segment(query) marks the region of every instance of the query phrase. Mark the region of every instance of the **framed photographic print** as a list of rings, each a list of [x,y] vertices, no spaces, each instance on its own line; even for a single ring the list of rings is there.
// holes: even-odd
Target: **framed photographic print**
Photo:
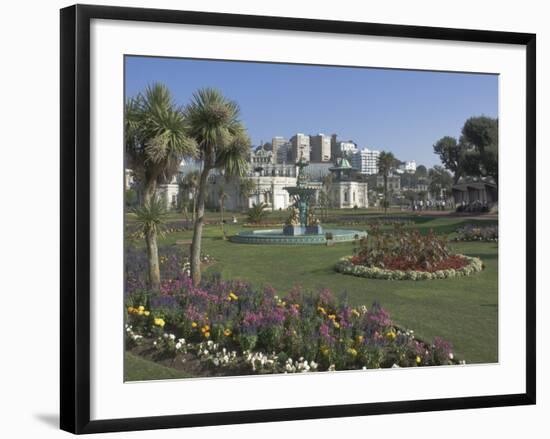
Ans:
[[[535,404],[535,41],[534,34],[196,12],[77,5],[61,11],[61,428],[74,433],[86,433],[531,404]]]

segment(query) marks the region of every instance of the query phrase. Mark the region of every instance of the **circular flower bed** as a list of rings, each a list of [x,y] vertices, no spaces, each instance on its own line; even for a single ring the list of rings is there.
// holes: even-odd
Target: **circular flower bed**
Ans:
[[[341,273],[353,275],[361,277],[391,280],[424,280],[453,278],[463,276],[468,276],[483,270],[483,264],[480,258],[461,255],[454,255],[452,256],[463,258],[467,264],[460,268],[454,268],[438,270],[430,272],[431,271],[406,270],[408,271],[387,269],[376,267],[371,267],[359,264],[353,264],[353,256],[347,256],[340,259],[336,265],[335,270]]]

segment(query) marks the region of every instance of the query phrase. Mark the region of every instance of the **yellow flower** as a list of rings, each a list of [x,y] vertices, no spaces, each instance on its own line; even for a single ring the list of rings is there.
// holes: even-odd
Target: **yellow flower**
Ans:
[[[387,338],[392,339],[390,340],[394,340],[396,337],[396,333],[392,330],[386,333]]]
[[[144,314],[144,310],[140,309],[137,310],[138,315],[142,315]]]
[[[228,296],[228,299],[229,301],[234,300],[234,301],[238,300],[238,296],[235,294],[233,293],[235,292],[230,292]]]
[[[135,308],[131,306],[129,307],[128,307],[127,311],[130,313],[134,313]]]
[[[416,356],[416,363],[418,364],[422,363],[420,362],[422,361],[420,356]]]
[[[199,325],[195,322],[192,322],[191,324],[192,328],[195,328]]]
[[[323,307],[319,306],[318,309],[318,310],[321,314],[326,315],[326,311]]]
[[[364,340],[364,337],[360,335],[361,336],[357,336],[356,339],[357,343],[361,344]]]
[[[332,314],[327,316],[329,317],[328,318],[332,320],[335,320],[336,316],[337,315]]]
[[[322,347],[321,349],[321,353],[325,356],[327,356],[329,352],[329,349],[326,347]]]
[[[334,320],[333,322],[333,326],[338,329],[339,327],[340,329],[340,324]]]
[[[231,335],[232,333],[230,329],[225,329],[224,331],[224,335],[227,337]]]
[[[352,314],[358,317],[359,315],[360,317],[360,314],[356,309],[352,309]]]
[[[353,349],[354,348],[350,348],[346,351],[353,356],[357,356],[357,350]]]
[[[205,332],[204,335],[207,339],[208,338],[210,337],[210,332]]]
[[[145,316],[149,316],[150,315],[150,311],[146,311],[148,310],[144,311],[143,313]]]
[[[138,311],[142,311],[143,312],[145,310],[144,305],[143,307],[142,305],[138,307]]]
[[[154,323],[156,326],[163,327],[165,326],[165,321],[161,318],[155,318],[154,321]]]

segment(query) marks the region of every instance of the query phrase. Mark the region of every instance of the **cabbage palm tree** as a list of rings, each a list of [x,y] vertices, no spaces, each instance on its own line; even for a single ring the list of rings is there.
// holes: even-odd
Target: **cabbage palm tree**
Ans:
[[[136,175],[143,187],[143,209],[152,209],[157,202],[153,200],[158,182],[162,180],[169,181],[177,171],[184,156],[193,156],[196,152],[196,144],[193,138],[187,136],[187,124],[182,110],[176,106],[167,87],[158,83],[150,86],[136,97],[128,100],[125,105],[125,148],[128,165]],[[144,229],[147,246],[149,273],[149,282],[152,290],[158,290],[159,285],[158,266],[158,250],[154,228],[148,227]]]
[[[222,185],[219,189],[218,195],[218,199],[220,211],[220,216],[222,233],[225,237],[224,226],[224,208],[225,202],[229,195],[228,195],[223,186]]]
[[[384,184],[384,210],[386,214],[389,203],[388,198],[388,177],[391,171],[395,164],[395,159],[394,155],[390,152],[382,151],[378,158],[378,164],[379,174],[383,176]]]
[[[147,251],[148,263],[148,270],[149,286],[152,291],[160,291],[160,272],[158,252],[157,237],[162,235],[163,231],[162,228],[165,217],[167,213],[163,201],[154,196],[140,206],[134,209],[138,226],[145,238]]]
[[[204,222],[204,214],[209,172],[215,169],[222,170],[226,176],[243,176],[249,168],[246,159],[250,149],[250,141],[244,127],[239,118],[240,110],[237,104],[223,96],[220,91],[210,88],[203,88],[194,93],[191,103],[185,108],[185,116],[189,127],[188,134],[196,141],[198,157],[202,162],[202,168],[199,181],[197,199],[197,217],[194,224],[194,230],[191,248],[191,274],[194,285],[198,285],[201,281],[200,260],[202,233]]]

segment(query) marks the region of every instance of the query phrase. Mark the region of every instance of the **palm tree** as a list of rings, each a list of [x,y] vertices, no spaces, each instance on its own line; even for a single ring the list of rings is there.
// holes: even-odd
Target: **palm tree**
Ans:
[[[383,176],[384,182],[384,210],[386,214],[389,203],[388,200],[388,177],[391,171],[395,164],[395,159],[394,155],[390,152],[382,151],[378,158],[378,164],[379,174]]]
[[[148,269],[149,285],[152,291],[160,291],[160,272],[157,241],[157,237],[163,234],[162,228],[163,222],[167,212],[164,203],[158,197],[154,196],[141,206],[134,209],[136,220],[141,232],[145,237],[147,250],[148,264]]]
[[[258,224],[262,222],[262,220],[266,218],[268,214],[267,210],[268,204],[261,202],[257,203],[253,203],[252,207],[249,209],[247,214],[249,223]]]
[[[218,199],[220,211],[220,217],[221,223],[222,233],[225,237],[224,228],[224,205],[225,201],[228,197],[228,195],[223,186],[222,185],[219,189],[218,195]]]
[[[196,210],[197,192],[200,176],[200,171],[195,170],[188,173],[182,178],[181,182],[181,186],[187,193],[191,195],[193,202],[193,206],[192,215],[193,223],[196,219]]]
[[[246,173],[248,166],[246,159],[250,148],[250,141],[243,125],[239,119],[240,109],[236,103],[226,98],[217,90],[210,88],[203,88],[194,93],[191,103],[186,108],[185,113],[189,128],[188,133],[196,142],[199,157],[202,162],[202,168],[199,181],[197,199],[197,217],[194,224],[194,231],[191,249],[191,274],[194,285],[198,285],[201,281],[200,260],[202,232],[204,223],[204,212],[208,178],[211,170],[216,169],[223,170],[226,176],[236,175],[241,176]]]
[[[177,171],[184,156],[193,156],[196,151],[196,142],[187,135],[187,126],[183,111],[174,104],[170,93],[166,86],[157,83],[150,86],[144,92],[128,100],[125,105],[125,150],[129,166],[143,186],[143,207],[151,208],[158,181],[162,180],[169,181]],[[146,237],[149,269],[149,283],[152,290],[158,290],[159,282],[157,274],[158,266],[158,249],[156,239],[157,233],[150,232]]]
[[[242,198],[246,201],[246,208],[250,207],[249,206],[249,198],[255,193],[257,185],[256,185],[255,181],[249,178],[244,178],[240,180],[239,187],[239,193]]]

